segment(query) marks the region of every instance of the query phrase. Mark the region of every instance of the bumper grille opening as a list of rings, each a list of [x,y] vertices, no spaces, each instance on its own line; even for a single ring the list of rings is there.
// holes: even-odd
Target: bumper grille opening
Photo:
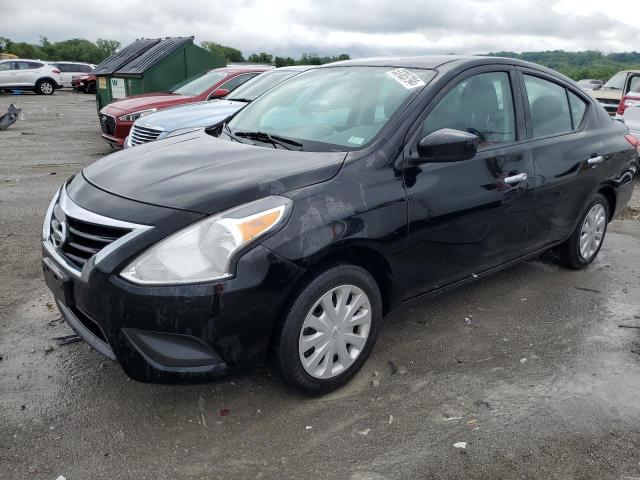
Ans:
[[[139,126],[134,124],[130,134],[131,144],[136,145],[153,141],[157,139],[162,132],[162,130],[146,127]]]
[[[113,135],[115,131],[116,121],[115,117],[103,114],[100,114],[100,123],[102,132],[108,135]]]
[[[53,212],[50,229],[52,242],[61,254],[72,264],[80,270],[89,259],[101,250],[113,242],[131,231],[128,229],[94,224],[70,217],[63,212],[59,205],[56,205]]]
[[[79,321],[95,336],[101,341],[108,345],[108,343],[101,329],[98,325],[93,319],[77,308],[74,307],[70,309]]]

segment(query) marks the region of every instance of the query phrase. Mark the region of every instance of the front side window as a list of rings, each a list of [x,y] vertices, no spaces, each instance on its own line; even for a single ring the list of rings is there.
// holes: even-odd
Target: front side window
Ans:
[[[436,75],[432,70],[358,66],[346,67],[327,67],[310,70],[295,76],[261,96],[238,113],[227,125],[234,132],[261,132],[293,139],[303,144],[304,150],[319,151],[344,151],[360,149],[374,139],[395,112],[412,99]]]
[[[474,75],[462,81],[446,94],[429,114],[423,124],[420,138],[443,128],[449,128],[476,134],[480,139],[480,148],[498,144],[512,142],[516,139],[515,119],[512,93],[508,72],[492,72]]]
[[[15,69],[14,64],[14,62],[2,62],[4,63],[0,63],[0,71],[6,71],[13,70]]]
[[[524,79],[530,112],[534,138],[566,133],[572,131],[572,119],[565,88],[553,82],[534,76],[525,74]]]
[[[217,71],[211,71],[178,84],[171,89],[172,93],[188,96],[196,96],[203,93],[226,77],[228,73]]]

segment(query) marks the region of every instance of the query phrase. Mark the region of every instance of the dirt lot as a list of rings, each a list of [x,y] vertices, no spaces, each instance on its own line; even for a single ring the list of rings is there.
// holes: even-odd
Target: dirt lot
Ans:
[[[0,135],[0,279],[0,470],[2,479],[54,479],[63,474],[67,479],[254,478],[400,479],[417,478],[566,478],[640,479],[640,195],[634,198],[635,211],[612,223],[603,250],[594,265],[579,273],[559,268],[550,256],[516,266],[482,282],[404,308],[388,317],[372,357],[355,381],[334,395],[312,400],[292,394],[267,368],[212,384],[193,386],[147,385],[129,381],[118,367],[81,342],[59,347],[51,338],[70,333],[69,327],[60,322],[41,278],[39,240],[43,213],[55,189],[71,174],[111,150],[101,139],[93,96],[60,92],[50,97],[0,95],[0,110],[5,111],[11,101],[24,109],[24,119]],[[456,442],[466,442],[466,450],[453,447]]]

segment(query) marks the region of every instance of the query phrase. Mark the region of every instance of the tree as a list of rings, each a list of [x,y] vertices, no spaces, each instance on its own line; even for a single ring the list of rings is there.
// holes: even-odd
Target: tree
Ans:
[[[258,54],[255,53],[250,55],[247,59],[247,61],[252,63],[271,64],[273,60],[273,56],[270,54],[263,52],[261,52]]]
[[[213,42],[207,41],[203,41],[201,44],[202,47],[211,52],[219,55],[224,58],[228,62],[244,62],[245,60],[243,56],[241,51],[232,47],[226,46]]]
[[[120,41],[113,40],[103,39],[99,39],[96,41],[96,45],[101,51],[105,58],[109,57],[119,49],[121,45]]]

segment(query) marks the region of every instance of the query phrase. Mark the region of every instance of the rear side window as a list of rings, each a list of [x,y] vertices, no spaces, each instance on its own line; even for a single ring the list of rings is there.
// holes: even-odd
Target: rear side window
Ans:
[[[442,98],[428,116],[423,125],[422,132],[423,136],[444,128],[449,128],[473,133],[479,137],[481,147],[511,142],[515,141],[516,135],[512,94],[508,72],[489,72],[475,75],[464,80],[457,85]]]
[[[541,78],[525,74],[524,78],[530,111],[534,138],[567,133],[572,131],[572,118],[566,91],[565,88],[553,82],[545,80]]]
[[[629,85],[629,92],[638,93],[640,93],[640,75],[635,75],[631,77]]]
[[[77,71],[84,73],[88,73],[92,71],[94,69],[89,65],[78,65],[78,67],[79,67]]]
[[[573,125],[573,129],[578,128],[585,114],[587,105],[583,100],[572,92],[568,91],[569,103],[570,103],[571,113]]]
[[[28,62],[29,68],[32,69],[36,69],[40,68],[44,66],[44,64],[37,62]]]

